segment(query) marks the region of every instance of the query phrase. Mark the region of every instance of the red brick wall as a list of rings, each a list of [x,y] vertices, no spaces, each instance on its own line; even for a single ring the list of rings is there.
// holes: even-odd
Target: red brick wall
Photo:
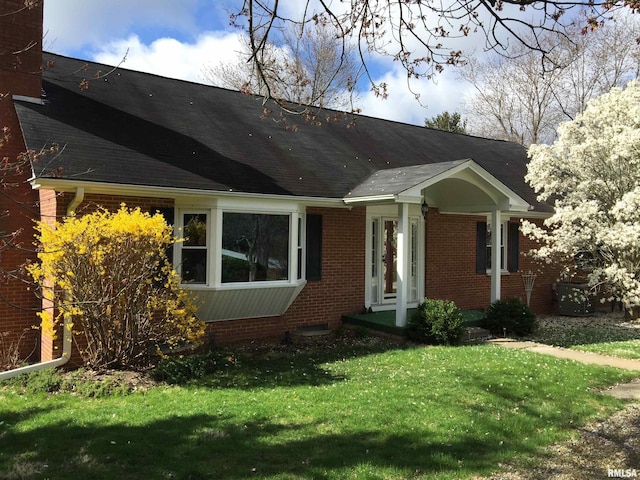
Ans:
[[[436,209],[430,209],[427,226],[426,265],[426,297],[453,300],[460,308],[471,309],[484,309],[489,305],[491,288],[489,275],[476,273],[476,225],[478,221],[486,221],[486,217],[478,216],[439,214]],[[531,307],[538,313],[550,313],[554,307],[552,302],[551,285],[557,278],[557,272],[550,268],[540,271],[540,266],[532,262],[530,258],[522,254],[529,251],[534,245],[532,241],[520,234],[519,245],[521,254],[519,260],[519,271],[515,273],[503,274],[501,278],[501,299],[516,297],[525,302],[526,298],[522,276],[522,272],[533,271],[538,273],[531,298]],[[512,223],[520,220],[512,219]]]
[[[0,99],[0,129],[8,128],[9,140],[0,147],[0,160],[8,162],[12,167],[2,181],[4,187],[0,196],[0,229],[4,234],[17,233],[14,241],[17,248],[3,248],[0,254],[0,333],[5,334],[2,340],[5,347],[17,344],[20,337],[20,355],[22,359],[38,360],[37,333],[30,328],[39,323],[35,313],[38,307],[38,303],[33,293],[24,282],[11,277],[12,273],[25,277],[19,268],[27,261],[35,259],[33,248],[33,219],[38,218],[37,194],[27,181],[31,174],[29,164],[17,169],[17,156],[26,150],[17,118],[10,95]],[[4,85],[0,82],[0,94],[5,92]]]
[[[110,211],[115,211],[119,209],[122,204],[132,208],[139,207],[144,211],[148,211],[152,213],[151,210],[155,208],[173,207],[174,203],[174,199],[147,197],[121,196],[114,195],[86,194],[83,201],[76,209],[76,215],[80,216],[95,211],[97,208],[102,207]],[[65,193],[60,203],[61,208],[58,212],[59,217],[66,215],[66,208],[75,194],[69,193]]]
[[[40,204],[41,220],[51,225],[54,223],[57,217],[58,200],[58,196],[54,190],[48,189],[41,189],[38,191]],[[46,332],[41,332],[40,344],[40,357],[42,361],[52,360],[59,357],[62,352],[62,330],[55,333],[58,338],[54,339]],[[53,317],[57,313],[54,311],[53,296],[50,289],[45,294],[40,306],[44,312],[50,312]]]
[[[24,9],[24,0],[5,0],[0,3],[0,131],[6,128],[10,136],[9,142],[0,147],[0,160],[15,162],[18,154],[26,150],[12,100],[12,95],[22,95],[40,98],[41,94],[42,40],[42,3],[31,9]],[[16,185],[3,190],[4,195],[0,196],[0,230],[6,233],[19,232],[14,242],[25,251],[13,248],[3,251],[0,258],[0,271],[22,274],[18,270],[26,261],[34,259],[33,244],[33,219],[37,218],[37,193],[33,191],[27,181],[30,176],[30,170],[28,166],[3,179],[3,185]],[[0,274],[0,332],[3,336],[1,348],[19,344],[21,359],[37,360],[39,355],[38,333],[30,327],[39,324],[39,319],[34,315],[40,304],[24,282]],[[12,209],[10,215],[4,215],[8,209]]]
[[[346,209],[308,208],[308,214],[321,214],[323,218],[322,259],[322,280],[308,283],[284,316],[214,322],[208,323],[208,333],[215,335],[215,342],[222,344],[265,338],[282,339],[286,332],[307,325],[328,324],[332,329],[341,326],[341,314],[359,312],[364,305],[366,217],[364,208]],[[476,221],[486,221],[485,217],[461,215],[441,215],[433,208],[429,213],[426,252],[426,292],[428,297],[453,300],[462,308],[484,309],[490,302],[490,276],[475,273],[476,244]],[[173,201],[169,199],[99,195],[87,195],[83,203],[77,210],[78,214],[87,213],[101,205],[115,211],[123,201],[130,206],[139,206],[147,210],[156,207],[173,206]],[[555,271],[537,277],[531,304],[538,313],[548,312],[552,309],[550,286],[556,279]],[[517,297],[526,300],[521,272],[502,275],[502,298]],[[73,195],[66,193],[58,200],[58,215],[63,215]],[[529,259],[520,255],[520,272],[537,269]],[[519,251],[526,252],[534,245],[521,234]]]
[[[25,8],[25,0],[3,0],[0,4],[0,94],[20,95],[41,98],[42,45],[42,36],[43,4],[39,2],[31,8]]]

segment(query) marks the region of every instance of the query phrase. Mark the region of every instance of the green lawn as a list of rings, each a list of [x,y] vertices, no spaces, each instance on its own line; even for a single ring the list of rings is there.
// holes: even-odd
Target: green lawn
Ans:
[[[635,340],[619,341],[612,342],[594,343],[582,345],[577,345],[571,348],[578,350],[600,354],[632,359],[640,359],[640,340],[636,339]]]
[[[497,470],[503,461],[535,459],[543,446],[570,436],[580,424],[608,414],[622,405],[618,400],[599,394],[597,390],[631,378],[632,374],[614,369],[582,365],[524,351],[491,346],[382,349],[376,342],[364,339],[361,345],[300,352],[295,355],[273,354],[241,358],[239,365],[187,386],[163,386],[125,396],[88,398],[66,393],[52,395],[23,393],[17,385],[0,386],[0,478],[197,479],[353,479],[468,478]]]

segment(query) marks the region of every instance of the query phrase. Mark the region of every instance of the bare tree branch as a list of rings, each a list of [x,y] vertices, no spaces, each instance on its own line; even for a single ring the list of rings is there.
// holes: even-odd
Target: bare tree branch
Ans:
[[[333,28],[341,39],[349,38],[358,45],[359,69],[367,79],[373,92],[384,98],[387,94],[387,84],[376,84],[368,64],[373,56],[385,55],[400,63],[407,73],[408,81],[424,78],[431,79],[448,66],[462,65],[468,60],[460,40],[473,35],[482,35],[486,49],[508,55],[514,46],[538,53],[545,60],[540,64],[549,69],[555,68],[550,37],[567,40],[571,38],[568,30],[579,28],[584,35],[601,28],[616,10],[624,9],[635,13],[640,5],[640,0],[469,0],[436,0],[432,2],[421,0],[351,0],[337,3],[324,0],[306,0],[294,6],[274,0],[244,0],[241,8],[231,16],[233,24],[246,29],[250,40],[251,60],[264,87],[265,98],[274,98],[280,90],[276,86],[279,79],[268,74],[268,45],[282,46],[282,33],[293,24],[303,33],[311,23]],[[587,12],[584,16],[575,16],[578,10]],[[336,70],[343,67],[338,63]]]

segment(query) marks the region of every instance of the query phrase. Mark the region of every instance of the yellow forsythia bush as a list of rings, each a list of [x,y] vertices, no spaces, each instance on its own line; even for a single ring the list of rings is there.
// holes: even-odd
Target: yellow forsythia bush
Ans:
[[[103,209],[81,217],[69,217],[52,227],[42,222],[37,224],[37,239],[39,243],[39,261],[29,267],[30,274],[40,286],[43,293],[56,291],[56,314],[53,320],[50,312],[42,312],[43,322],[58,324],[69,314],[73,322],[73,331],[86,365],[93,368],[125,368],[146,366],[160,347],[174,348],[188,343],[192,345],[200,343],[204,333],[204,323],[195,317],[195,304],[188,290],[180,288],[180,279],[166,257],[167,248],[175,242],[171,229],[160,214],[152,215],[122,206],[115,214]]]

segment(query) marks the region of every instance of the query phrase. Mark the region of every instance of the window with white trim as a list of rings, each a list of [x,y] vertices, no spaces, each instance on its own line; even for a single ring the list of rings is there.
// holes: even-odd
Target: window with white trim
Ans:
[[[242,284],[256,288],[286,284],[298,284],[308,279],[310,273],[314,280],[320,280],[322,256],[321,215],[308,215],[287,209],[278,210],[277,206],[268,211],[252,211],[229,208],[176,209],[176,234],[184,240],[175,245],[173,260],[185,283],[196,287],[225,288],[242,288]],[[309,217],[314,228],[309,229]]]
[[[519,271],[519,257],[520,253],[519,248],[519,223],[508,221],[501,223],[500,244],[500,250],[501,272],[509,272],[513,273]],[[486,274],[491,272],[491,230],[490,223],[485,221],[477,222],[476,251],[476,274]]]
[[[297,245],[297,258],[298,262],[297,267],[297,279],[300,280],[304,278],[305,274],[305,269],[304,252],[303,248],[305,241],[304,219],[301,215],[298,218]]]
[[[180,263],[183,282],[187,283],[202,284],[207,284],[208,246],[208,215],[205,213],[186,213],[182,215],[183,235],[183,240],[180,251]]]
[[[508,222],[502,222],[500,226],[500,239],[499,237],[500,254],[499,258],[501,263],[500,268],[502,270],[506,270],[507,262],[507,240],[506,236],[508,231]],[[492,267],[492,226],[490,222],[487,222],[486,235],[486,267],[487,271],[491,271]]]
[[[289,280],[289,252],[290,230],[290,215],[224,212],[222,222],[222,244],[221,261],[222,283],[245,282],[264,282]]]

